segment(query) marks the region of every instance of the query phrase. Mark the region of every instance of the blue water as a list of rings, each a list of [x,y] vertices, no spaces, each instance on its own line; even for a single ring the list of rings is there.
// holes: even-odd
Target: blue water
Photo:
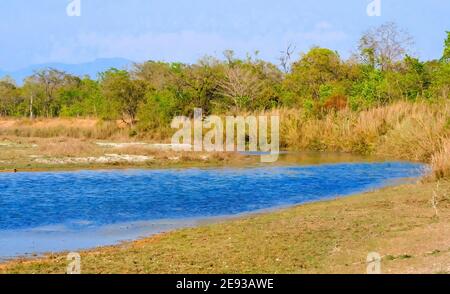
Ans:
[[[80,230],[87,227],[92,228],[108,225],[141,221],[152,221],[172,219],[199,218],[232,215],[280,206],[297,204],[360,192],[388,185],[397,179],[421,176],[423,169],[423,165],[408,163],[353,163],[310,166],[299,166],[223,169],[142,170],[57,172],[20,173],[0,174],[0,235],[5,231],[21,230],[48,226],[61,225],[72,230]]]

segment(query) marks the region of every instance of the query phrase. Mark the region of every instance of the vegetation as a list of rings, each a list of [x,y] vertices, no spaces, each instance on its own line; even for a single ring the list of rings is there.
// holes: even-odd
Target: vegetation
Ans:
[[[254,165],[257,159],[242,156],[238,154],[225,153],[185,152],[174,151],[166,145],[141,142],[130,139],[126,128],[115,123],[107,123],[93,119],[70,118],[60,119],[12,120],[0,120],[0,172],[23,171],[88,169],[127,168],[172,168],[187,167],[232,166],[245,164]]]
[[[90,250],[81,253],[81,269],[83,273],[357,273],[366,273],[366,257],[371,252],[377,252],[382,256],[381,269],[383,273],[449,273],[448,265],[450,237],[447,233],[450,219],[449,182],[443,182],[438,186],[434,183],[411,184],[331,201],[307,204],[270,213],[250,216],[220,223],[176,231],[121,245]],[[65,273],[67,265],[66,254],[56,254],[33,260],[23,259],[0,265],[0,273]],[[437,203],[436,210],[431,203]]]
[[[305,110],[283,109],[277,111],[282,116],[281,136],[284,147],[299,150],[339,151],[363,154],[374,154],[384,158],[390,158],[431,163],[434,171],[433,176],[438,179],[449,176],[450,159],[448,147],[450,136],[449,124],[450,112],[450,101],[444,101],[431,104],[423,101],[414,103],[399,101],[389,105],[371,108],[367,110],[357,112],[347,109],[334,113],[330,113],[318,118],[308,116]]]
[[[433,181],[426,181],[335,200],[309,204],[260,215],[253,215],[221,223],[176,231],[121,245],[90,250],[82,253],[82,272],[90,273],[365,273],[367,253],[375,251],[382,255],[382,271],[389,273],[436,273],[449,272],[447,261],[450,253],[448,232],[450,201],[450,99],[450,31],[445,42],[442,57],[438,60],[422,61],[410,55],[411,37],[390,23],[366,32],[360,40],[357,54],[344,61],[337,52],[326,48],[313,47],[293,62],[291,46],[282,54],[279,66],[259,59],[257,54],[243,59],[236,58],[232,51],[226,51],[224,60],[206,57],[194,64],[169,63],[150,61],[135,65],[131,71],[112,69],[100,74],[98,80],[76,77],[54,69],[44,69],[27,78],[20,87],[7,77],[0,81],[0,139],[0,162],[3,170],[45,168],[55,167],[52,161],[62,163],[61,168],[91,167],[86,158],[102,159],[103,164],[95,163],[98,167],[121,166],[178,166],[186,163],[201,166],[223,163],[227,165],[249,163],[248,158],[225,154],[198,154],[148,149],[140,144],[123,148],[98,146],[94,141],[102,140],[136,142],[141,139],[163,141],[170,137],[170,121],[176,115],[192,116],[194,107],[202,107],[204,114],[279,114],[281,118],[281,144],[284,149],[351,152],[427,162],[431,164]],[[0,265],[0,273],[65,273],[67,263],[65,254],[56,254],[33,260],[16,260]],[[107,152],[121,156],[144,156],[149,159],[141,163],[120,162],[105,162],[103,157]]]
[[[192,116],[194,107],[203,108],[203,114],[280,113],[282,126],[281,138],[283,147],[294,149],[328,150],[389,155],[404,159],[432,162],[438,178],[447,175],[448,157],[444,155],[448,144],[450,123],[449,101],[450,95],[450,31],[445,41],[442,57],[438,60],[422,61],[410,55],[412,38],[393,23],[388,23],[368,31],[361,37],[357,53],[347,60],[343,60],[337,52],[324,48],[315,47],[300,56],[299,60],[291,61],[292,49],[288,48],[281,57],[279,66],[259,59],[257,53],[244,59],[237,59],[232,51],[225,51],[223,60],[206,56],[195,64],[169,63],[149,61],[135,66],[129,71],[112,69],[99,74],[99,79],[81,78],[53,69],[44,69],[27,78],[20,87],[7,77],[0,81],[0,116],[21,118],[88,117],[100,120],[94,131],[80,131],[76,128],[54,129],[43,128],[37,130],[32,127],[0,128],[0,135],[47,136],[53,132],[62,135],[104,139],[120,136],[166,140],[171,136],[170,122],[173,117],[179,115]],[[117,120],[127,127],[118,127]]]
[[[395,101],[433,101],[449,99],[450,75],[450,32],[441,59],[423,62],[409,55],[411,39],[407,33],[401,32],[392,22],[365,33],[359,42],[359,53],[346,60],[342,60],[338,53],[329,49],[316,47],[301,55],[299,60],[290,63],[291,51],[285,53],[280,66],[261,60],[255,55],[243,60],[235,58],[233,51],[226,51],[224,61],[207,56],[195,64],[167,63],[150,61],[135,65],[131,71],[112,69],[99,74],[99,79],[81,78],[50,68],[39,71],[25,80],[23,86],[17,86],[8,76],[0,81],[0,112],[1,116],[36,117],[96,117],[108,119],[123,119],[132,124],[137,121],[145,131],[157,127],[150,118],[162,123],[166,121],[166,113],[190,115],[195,107],[202,107],[205,114],[247,111],[259,111],[282,107],[305,109],[310,115],[318,116],[347,107],[355,111],[388,104]],[[145,109],[161,109],[149,114]]]

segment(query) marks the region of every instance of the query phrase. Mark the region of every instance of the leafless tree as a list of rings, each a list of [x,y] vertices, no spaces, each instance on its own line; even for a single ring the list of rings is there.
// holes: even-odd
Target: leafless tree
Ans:
[[[220,87],[219,93],[223,96],[232,100],[236,108],[240,109],[247,104],[251,104],[258,96],[262,89],[262,85],[260,80],[257,75],[250,70],[239,67],[231,67],[226,70],[226,76],[225,80],[220,83]]]
[[[383,70],[392,69],[396,62],[401,60],[409,53],[414,42],[412,37],[407,32],[402,30],[393,22],[389,22],[376,28],[367,31],[360,40],[359,49],[361,55],[364,61],[374,66],[378,66]]]
[[[279,59],[282,70],[286,73],[290,72],[291,68],[291,62],[292,56],[295,51],[295,47],[291,44],[290,43],[285,51],[280,51],[281,55]]]
[[[42,86],[44,93],[44,107],[47,117],[51,116],[50,111],[50,107],[55,98],[57,90],[64,85],[75,82],[76,78],[62,71],[57,70],[55,69],[49,68],[44,70],[36,71],[31,78],[34,82]]]

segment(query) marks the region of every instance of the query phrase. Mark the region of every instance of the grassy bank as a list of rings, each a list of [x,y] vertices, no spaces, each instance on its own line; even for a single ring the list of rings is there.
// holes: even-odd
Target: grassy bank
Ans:
[[[374,155],[380,158],[388,158],[424,162],[433,165],[433,179],[446,178],[450,173],[450,102],[433,103],[417,102],[397,102],[392,104],[357,112],[346,109],[317,116],[311,116],[302,109],[289,109],[283,108],[264,113],[280,115],[281,124],[280,137],[282,148],[299,151],[334,151],[366,155]],[[108,149],[101,148],[94,143],[98,141],[125,142],[170,142],[170,136],[150,132],[140,133],[123,125],[119,122],[108,122],[92,119],[45,119],[33,121],[23,120],[0,120],[0,142],[12,142],[16,148],[3,148],[0,157],[1,166],[13,169],[15,164],[20,168],[52,168],[52,165],[43,165],[36,162],[35,157],[56,158],[100,156],[110,153],[121,155],[138,155],[156,158],[159,163],[148,161],[151,166],[163,165],[172,158],[181,158],[180,162],[200,161],[209,155],[195,152],[185,153],[146,149],[141,146],[124,148]],[[223,153],[211,156],[219,161],[229,162],[235,155]],[[98,163],[76,165],[83,168],[100,166]],[[124,165],[141,167],[147,165],[132,162]]]
[[[129,129],[123,127],[117,122],[105,122],[93,119],[41,119],[32,121],[24,119],[11,119],[7,120],[0,120],[0,172],[21,171],[55,170],[129,168],[156,168],[194,166],[202,167],[206,166],[239,165],[243,163],[254,164],[254,158],[245,157],[235,153],[178,152],[173,150],[168,146],[147,138],[134,138],[129,136]]]
[[[382,255],[382,271],[386,273],[435,273],[450,272],[450,237],[447,233],[450,228],[450,184],[442,181],[439,185],[432,183],[410,184],[335,200],[303,205],[270,213],[250,216],[217,224],[176,231],[118,246],[108,247],[82,252],[82,272],[87,273],[366,273],[366,257],[369,252],[377,252]],[[57,254],[34,260],[17,260],[0,266],[0,273],[64,273],[67,265],[65,254]]]
[[[141,168],[141,169],[164,168],[202,167],[238,166],[253,165],[258,162],[256,157],[245,156],[235,153],[202,153],[180,152],[138,146],[124,147],[104,147],[98,146],[92,141],[82,141],[75,139],[31,139],[32,143],[22,139],[20,143],[15,143],[14,138],[2,142],[9,145],[0,146],[0,172],[50,171],[73,170]]]

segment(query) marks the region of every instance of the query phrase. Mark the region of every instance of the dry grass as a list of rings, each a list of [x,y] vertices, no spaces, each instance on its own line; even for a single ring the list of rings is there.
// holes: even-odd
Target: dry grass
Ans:
[[[36,153],[42,156],[51,157],[68,157],[91,156],[98,156],[103,154],[103,150],[91,142],[84,140],[75,139],[71,138],[52,138],[50,139],[42,139],[38,140],[34,139],[30,141],[37,145]]]
[[[398,102],[392,105],[372,109],[358,113],[347,110],[329,114],[320,119],[309,117],[300,110],[284,109],[279,110],[282,122],[281,131],[281,138],[285,147],[298,150],[340,151],[364,154],[375,154],[383,157],[425,162],[433,164],[433,170],[442,172],[442,168],[448,168],[447,157],[443,154],[447,150],[442,146],[450,136],[449,122],[450,118],[450,103],[436,104]],[[447,175],[449,171],[442,173]]]
[[[447,139],[443,141],[442,145],[438,151],[434,154],[433,155],[431,161],[432,165],[433,173],[436,179],[449,178],[450,178],[450,139]]]
[[[248,157],[233,153],[185,152],[155,148],[151,143],[145,142],[134,145],[124,145],[125,147],[114,147],[114,143],[121,146],[124,141],[109,141],[113,147],[108,147],[97,144],[97,140],[62,137],[49,138],[4,136],[0,138],[0,171],[11,171],[15,170],[22,171],[49,170],[124,168],[157,168],[190,166],[195,167],[221,166],[225,165],[238,166],[245,164],[252,165],[257,162],[258,157]],[[135,161],[131,159],[136,156],[147,157],[149,160]],[[131,160],[114,160],[121,157]],[[100,160],[106,156],[112,160]],[[130,140],[124,142],[130,143]]]
[[[235,161],[237,162],[244,159],[246,157],[237,153],[221,152],[198,152],[176,151],[164,149],[155,149],[144,146],[137,145],[135,146],[131,146],[120,148],[111,148],[109,152],[116,154],[127,154],[136,155],[151,156],[156,159],[174,161],[184,162],[189,161],[203,161],[228,162]]]
[[[128,130],[121,126],[120,122],[108,121],[103,121],[95,119],[85,119],[77,118],[69,119],[57,118],[55,119],[37,119],[33,120],[25,119],[8,119],[0,121],[0,136],[14,136],[24,138],[47,138],[64,137],[73,138],[96,139],[113,139],[128,138],[129,136]]]

